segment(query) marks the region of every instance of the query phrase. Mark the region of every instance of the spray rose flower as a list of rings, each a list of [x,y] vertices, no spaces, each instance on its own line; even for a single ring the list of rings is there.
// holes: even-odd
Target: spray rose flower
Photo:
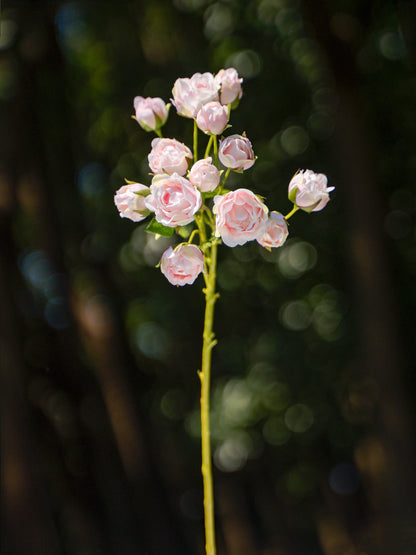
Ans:
[[[222,141],[221,140],[219,151],[219,158],[222,164],[226,167],[234,170],[241,171],[249,169],[255,163],[255,158],[251,143],[247,137],[235,134],[228,137]]]
[[[141,127],[146,131],[154,131],[164,125],[168,116],[168,109],[164,101],[158,97],[154,98],[150,97],[144,98],[138,95],[134,100],[135,117]]]
[[[213,212],[216,216],[216,228],[215,235],[221,238],[226,245],[232,247],[246,243],[248,241],[256,239],[264,233],[268,218],[268,209],[253,192],[247,189],[242,188],[230,192],[223,196],[214,196],[214,203]]]
[[[117,190],[114,199],[115,204],[120,213],[120,217],[130,219],[135,222],[139,222],[146,218],[149,213],[145,205],[145,197],[136,194],[137,191],[149,190],[148,186],[138,183],[132,183],[123,186]]]
[[[181,286],[193,283],[200,273],[204,271],[204,259],[201,250],[195,245],[182,243],[173,250],[171,246],[163,253],[161,261],[161,271],[172,285],[176,285]]]
[[[218,135],[224,131],[228,122],[228,111],[227,107],[222,105],[216,101],[205,103],[198,112],[196,119],[198,127],[205,133],[214,135]]]
[[[151,144],[152,149],[148,157],[149,165],[152,171],[156,174],[165,173],[170,174],[177,173],[182,176],[188,171],[188,159],[192,159],[192,152],[187,146],[174,139],[164,138],[154,138]]]
[[[220,178],[220,173],[214,164],[212,164],[212,158],[208,156],[208,158],[200,160],[193,165],[188,175],[188,178],[194,186],[196,186],[200,191],[205,193],[214,191],[219,184]]]
[[[275,211],[270,213],[263,235],[257,238],[257,242],[262,246],[268,248],[274,248],[282,246],[286,240],[288,233],[288,229],[286,221],[283,215]]]
[[[189,180],[176,173],[170,176],[165,174],[157,175],[153,178],[150,188],[151,194],[145,198],[145,206],[150,210],[155,213],[155,217],[158,222],[169,227],[183,226],[188,224],[194,220],[194,216],[201,206],[202,202],[202,198],[200,192],[192,184]]]
[[[235,99],[240,99],[242,95],[242,90],[241,86],[243,79],[238,76],[236,69],[232,68],[222,69],[216,74],[215,78],[215,82],[221,89],[220,98],[220,102],[225,105],[232,103]]]
[[[333,191],[336,187],[327,187],[327,179],[326,175],[316,173],[311,170],[300,170],[290,181],[288,189],[289,199],[297,206],[306,212],[319,211],[325,207],[329,200],[329,192]]]
[[[172,102],[178,113],[186,117],[194,118],[201,107],[208,102],[218,100],[218,85],[214,82],[214,77],[211,73],[207,72],[202,74],[198,73],[194,74],[191,78],[180,78],[176,80],[172,92],[173,97]]]

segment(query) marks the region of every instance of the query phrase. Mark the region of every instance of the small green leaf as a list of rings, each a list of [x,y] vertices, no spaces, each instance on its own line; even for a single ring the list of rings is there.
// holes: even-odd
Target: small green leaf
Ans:
[[[126,178],[125,177],[125,182],[128,184],[136,184],[137,182],[138,181],[133,181],[129,180]]]
[[[145,231],[166,237],[170,237],[174,235],[175,229],[172,227],[164,226],[164,225],[158,222],[157,222],[155,218],[153,218],[146,227]]]
[[[145,197],[151,194],[151,193],[150,189],[142,189],[144,190],[135,191],[135,194],[140,196]]]
[[[186,239],[191,235],[192,227],[193,226],[182,226],[176,228],[176,233],[181,237],[185,239]]]

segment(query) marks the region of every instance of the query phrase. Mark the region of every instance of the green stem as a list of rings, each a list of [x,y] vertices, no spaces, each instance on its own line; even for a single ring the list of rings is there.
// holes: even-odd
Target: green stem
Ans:
[[[214,241],[211,245],[209,251],[206,255],[208,270],[208,274],[204,291],[206,304],[205,311],[202,356],[202,366],[199,375],[201,383],[201,430],[202,464],[201,468],[203,480],[204,502],[205,544],[206,551],[206,555],[216,555],[214,512],[214,501],[212,471],[210,429],[210,388],[211,356],[212,350],[216,343],[215,336],[213,332],[213,324],[215,303],[219,295],[215,292],[216,284],[217,242]]]
[[[207,146],[205,151],[204,158],[207,158],[209,155],[212,145],[214,138],[214,137],[215,136],[211,135],[207,144]]]
[[[214,142],[214,161],[216,166],[218,167],[218,146],[217,137],[216,135],[212,136],[214,137],[213,144]]]
[[[163,138],[162,132],[161,132],[160,128],[156,128],[158,129],[155,129],[155,132],[159,138]]]
[[[222,190],[223,189],[231,171],[231,168],[227,168],[226,173],[225,172],[224,178],[221,184],[220,189],[218,194],[221,194]]]
[[[193,239],[195,236],[195,235],[200,233],[199,229],[194,229],[191,234],[189,238],[187,243],[190,244],[192,243]]]
[[[193,146],[194,162],[195,164],[198,160],[198,129],[197,124],[195,119],[194,122],[193,141]]]
[[[285,216],[285,220],[287,220],[296,213],[299,209],[299,207],[295,205],[294,205],[293,209]]]

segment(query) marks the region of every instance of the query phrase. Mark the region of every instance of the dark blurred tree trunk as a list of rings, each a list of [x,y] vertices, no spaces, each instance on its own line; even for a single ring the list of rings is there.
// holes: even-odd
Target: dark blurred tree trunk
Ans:
[[[378,548],[383,553],[410,553],[411,547],[401,540],[415,524],[414,450],[413,431],[409,418],[408,401],[404,384],[406,367],[400,337],[400,324],[393,280],[389,272],[383,234],[383,210],[371,137],[359,75],[355,65],[355,54],[351,45],[342,41],[331,32],[330,20],[333,14],[327,2],[303,2],[305,17],[313,26],[316,37],[326,56],[339,102],[336,126],[332,142],[333,152],[342,181],[338,191],[346,205],[350,264],[357,302],[357,336],[359,342],[357,371],[372,384],[370,394],[375,398],[373,435],[357,447],[356,460],[362,474],[373,507]],[[372,5],[368,2],[364,7],[363,20],[370,15]],[[368,21],[361,20],[364,27]]]
[[[64,257],[67,233],[80,239],[85,236],[82,219],[65,221],[65,213],[81,214],[80,200],[77,195],[70,134],[71,116],[66,99],[62,58],[55,40],[53,23],[54,7],[47,3],[35,7],[22,7],[19,12],[20,52],[12,54],[18,59],[19,86],[15,97],[10,101],[0,137],[0,144],[10,198],[15,200],[4,220],[3,241],[7,243],[9,257],[2,257],[1,290],[3,319],[13,314],[12,299],[16,296],[17,284],[8,272],[11,267],[16,274],[18,248],[15,244],[14,233],[17,190],[26,179],[29,187],[27,204],[18,208],[24,211],[34,227],[30,246],[44,250],[60,271],[67,276],[69,302],[71,289]],[[78,545],[86,554],[102,549],[110,536],[112,545],[104,548],[113,553],[187,553],[188,549],[167,500],[167,493],[152,457],[152,453],[140,412],[136,406],[126,367],[131,363],[123,353],[119,318],[108,318],[106,326],[99,325],[100,333],[94,333],[94,315],[85,315],[84,307],[74,303],[79,310],[69,331],[55,333],[57,351],[63,368],[62,376],[73,383],[82,379],[81,363],[78,357],[80,335],[84,337],[84,344],[108,413],[111,431],[99,445],[91,445],[108,456],[96,456],[92,468],[101,478],[101,486],[107,491],[96,491],[97,501],[107,496],[106,518],[99,531],[93,531],[99,518],[91,513],[80,492],[68,489],[68,498],[57,500],[63,504],[72,502],[80,508],[74,518],[87,530],[86,535],[66,539],[66,543]],[[59,553],[58,535],[51,520],[51,504],[44,493],[45,487],[39,461],[32,461],[30,437],[34,433],[25,416],[31,413],[26,396],[27,383],[21,354],[23,350],[15,324],[2,320],[2,339],[6,342],[2,354],[2,395],[6,397],[1,409],[8,412],[3,421],[3,461],[5,536],[4,552],[39,553]],[[66,211],[61,211],[57,201],[57,186],[65,192]],[[48,121],[38,121],[37,115],[48,102]],[[58,141],[46,144],[51,121]],[[103,283],[110,280],[102,267],[93,269]],[[118,451],[121,467],[111,454]],[[50,98],[40,98],[45,89]],[[108,486],[102,482],[104,476],[109,482]],[[47,88],[41,79],[47,79]]]
[[[39,469],[39,462],[35,454],[34,438],[31,433],[30,418],[24,394],[25,389],[23,375],[21,330],[15,317],[13,302],[15,295],[12,285],[16,280],[15,272],[11,271],[15,264],[13,242],[10,230],[11,219],[3,208],[0,214],[0,229],[2,245],[0,256],[0,294],[1,316],[0,326],[1,418],[1,435],[2,457],[1,469],[2,517],[1,553],[62,553],[50,505]]]

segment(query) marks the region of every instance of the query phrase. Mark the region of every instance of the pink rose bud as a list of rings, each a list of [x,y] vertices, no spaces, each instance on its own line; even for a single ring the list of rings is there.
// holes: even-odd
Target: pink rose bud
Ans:
[[[318,174],[310,170],[301,170],[292,178],[289,184],[288,191],[289,199],[297,206],[307,212],[320,211],[325,207],[329,200],[329,192],[333,191],[336,187],[327,187],[327,177],[323,174]]]
[[[160,98],[150,98],[152,97],[144,98],[138,95],[134,100],[135,117],[141,127],[146,131],[154,131],[164,125],[168,116],[168,110],[164,101]]]
[[[227,107],[222,105],[216,101],[206,103],[202,106],[197,115],[196,119],[198,127],[205,133],[213,135],[218,135],[224,131],[228,122],[228,111]]]
[[[139,222],[146,218],[149,213],[145,205],[145,197],[135,193],[139,191],[149,190],[148,186],[138,183],[133,183],[122,186],[115,194],[114,199],[115,204],[120,213],[120,217],[130,219],[135,222]]]
[[[172,176],[164,174],[156,175],[153,179],[150,188],[151,194],[145,198],[145,206],[150,210],[155,213],[155,217],[158,222],[166,226],[171,227],[183,226],[188,224],[194,220],[194,215],[198,211],[202,204],[202,198],[200,192],[185,178],[175,173]]]
[[[179,114],[191,118],[195,118],[197,113],[202,106],[208,102],[218,100],[218,85],[215,83],[213,75],[207,72],[202,74],[198,73],[194,74],[191,78],[180,78],[176,80],[172,92],[173,97],[172,102]]]
[[[268,209],[254,193],[247,189],[242,188],[230,192],[223,196],[215,196],[213,211],[216,216],[216,228],[215,235],[221,238],[226,245],[232,247],[246,243],[247,241],[254,240],[263,235],[268,219]]]
[[[220,95],[220,102],[225,105],[229,104],[233,102],[237,99],[240,99],[242,95],[242,90],[241,86],[243,79],[238,76],[236,69],[232,68],[222,69],[216,74],[215,79],[215,83],[219,86],[221,90]]]
[[[163,253],[160,266],[162,272],[171,284],[181,286],[193,283],[200,273],[204,271],[204,261],[203,254],[199,248],[195,245],[182,243],[173,250],[171,246]]]
[[[255,158],[251,143],[248,138],[240,135],[232,135],[220,142],[219,154],[219,158],[222,164],[226,167],[234,170],[241,171],[249,169],[255,163]]]
[[[193,185],[197,187],[200,191],[205,193],[214,191],[219,184],[220,178],[220,173],[216,167],[212,163],[212,158],[208,156],[208,158],[200,160],[193,165],[188,175],[188,178]]]
[[[176,173],[182,176],[187,172],[189,167],[188,160],[192,160],[192,152],[187,146],[174,139],[164,138],[154,138],[151,144],[152,149],[148,157],[149,165],[152,171],[156,174],[164,173],[171,174]]]
[[[270,213],[263,235],[257,238],[257,242],[262,246],[268,248],[274,248],[282,246],[286,240],[288,233],[288,229],[286,221],[283,215],[275,211]]]

